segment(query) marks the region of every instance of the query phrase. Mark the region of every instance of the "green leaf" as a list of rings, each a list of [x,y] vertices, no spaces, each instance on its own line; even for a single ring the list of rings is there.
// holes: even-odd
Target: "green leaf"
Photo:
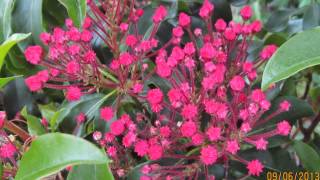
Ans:
[[[313,3],[309,5],[305,13],[304,12],[303,21],[303,28],[304,30],[313,28],[319,25],[320,21],[320,7],[319,3]]]
[[[10,77],[0,78],[0,88],[2,88],[8,83],[16,78],[20,77],[22,76],[12,76]]]
[[[86,0],[58,0],[67,10],[68,13],[70,17],[73,21],[75,25],[75,26],[80,27],[84,18],[85,18],[86,12]]]
[[[14,5],[14,1],[12,0],[1,0],[0,3],[0,42],[2,42],[6,39],[8,38],[11,33],[11,13],[13,9]]]
[[[40,33],[44,30],[43,26],[42,11],[42,0],[27,0],[29,1],[21,0],[16,0],[15,4],[15,8],[13,14],[12,20],[13,30],[14,32],[29,33],[31,32],[32,34],[33,41],[37,44],[41,44],[41,42],[39,38]]]
[[[29,131],[30,135],[37,135],[35,136],[41,135],[46,133],[46,132],[40,121],[40,119],[32,115],[28,114],[26,107],[24,107],[21,112],[21,114],[27,121],[28,129],[28,133]]]
[[[287,78],[293,75],[302,70],[312,66],[320,64],[320,44],[319,46],[320,38],[320,28],[314,28],[316,29],[309,30],[296,35],[281,46],[268,62],[264,70],[262,80],[262,89],[266,90],[270,84],[274,83]]]
[[[0,71],[2,67],[6,56],[8,52],[14,45],[30,36],[30,32],[29,34],[23,34],[18,33],[11,35],[0,47]]]
[[[108,159],[104,152],[94,145],[87,141],[76,137],[71,135],[59,133],[51,133],[39,137],[31,144],[30,148],[23,156],[20,163],[20,167],[14,180],[30,180],[39,179],[55,173],[70,165],[89,164],[104,164],[108,162]]]
[[[71,171],[68,175],[67,180],[114,180],[114,178],[108,164],[100,164],[96,165],[79,165],[72,167],[72,169]]]
[[[0,163],[0,178],[2,178],[3,174],[3,165],[4,164]]]
[[[299,157],[304,168],[310,171],[316,171],[314,172],[320,171],[320,157],[319,155],[312,147],[305,143],[300,141],[294,141],[293,146],[298,156]]]

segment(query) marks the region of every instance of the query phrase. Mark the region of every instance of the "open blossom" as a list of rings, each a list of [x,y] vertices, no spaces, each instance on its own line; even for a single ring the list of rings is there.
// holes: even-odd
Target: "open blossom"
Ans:
[[[112,134],[117,136],[122,134],[123,133],[125,129],[124,122],[120,120],[115,120],[117,121],[112,122],[110,126],[110,131]]]
[[[249,175],[259,176],[263,171],[263,167],[264,168],[260,161],[258,160],[253,160],[249,162],[247,166],[247,168],[249,171]]]
[[[161,158],[163,154],[163,150],[161,146],[156,144],[154,144],[150,146],[148,152],[148,154],[150,158],[150,160],[157,160]]]
[[[189,122],[185,122],[184,125],[183,123],[180,129],[181,130],[181,134],[186,137],[190,137],[195,133],[196,133],[197,130],[196,123],[192,121],[187,121]]]
[[[162,21],[167,15],[167,10],[164,6],[160,5],[156,10],[153,17],[153,21],[154,23],[158,23]]]
[[[189,105],[184,106],[182,110],[182,116],[186,119],[193,119],[197,116],[198,112],[198,110],[196,106],[191,104],[187,104]]]
[[[268,45],[261,51],[260,55],[261,59],[266,60],[267,60],[274,54],[277,49],[277,46],[275,45]]]
[[[81,90],[80,88],[76,87],[69,87],[67,90],[66,95],[66,99],[70,101],[76,101],[80,99],[82,95]]]
[[[230,82],[230,85],[233,90],[236,91],[241,91],[245,86],[245,82],[241,76],[235,76],[235,78],[234,76]]]
[[[32,64],[39,64],[41,60],[41,58],[43,51],[42,47],[38,45],[34,46],[30,46],[26,49],[24,53],[27,61],[31,63]]]
[[[190,25],[191,19],[189,15],[188,17],[188,15],[184,13],[180,13],[179,16],[179,25],[181,25],[183,27]]]
[[[202,147],[200,154],[201,152],[201,154],[200,158],[202,162],[206,165],[210,165],[216,162],[216,161],[218,157],[218,153],[216,149],[212,146]]]
[[[101,108],[100,111],[100,116],[103,120],[108,121],[112,119],[114,115],[113,110],[111,107],[103,107],[105,108]]]
[[[264,140],[266,139],[260,138],[259,140],[255,141],[256,148],[259,150],[266,150],[268,142],[269,141]]]
[[[236,154],[239,149],[240,151],[240,148],[238,142],[235,140],[229,140],[231,141],[227,141],[227,145],[226,150],[232,154]]]
[[[252,14],[252,8],[251,7],[247,5],[248,6],[245,6],[241,9],[240,14],[244,20],[247,20],[251,18]]]
[[[277,130],[278,134],[286,136],[290,133],[291,129],[291,128],[290,124],[286,121],[282,121],[278,123],[277,126]]]
[[[140,156],[144,156],[145,155],[148,153],[149,146],[147,142],[148,141],[142,140],[139,141],[135,143],[135,147],[134,151]]]
[[[0,146],[0,157],[3,158],[12,158],[17,151],[16,147],[11,143],[7,143]]]
[[[206,132],[206,133],[211,141],[216,141],[220,139],[221,135],[221,129],[218,127],[210,127]]]

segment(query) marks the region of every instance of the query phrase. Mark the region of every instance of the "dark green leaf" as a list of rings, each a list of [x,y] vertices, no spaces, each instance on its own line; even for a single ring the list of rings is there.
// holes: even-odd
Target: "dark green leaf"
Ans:
[[[275,12],[272,13],[267,22],[265,25],[265,27],[268,31],[273,32],[280,32],[284,30],[288,27],[288,22],[290,17],[296,14],[302,13],[303,9],[282,9],[284,10],[279,10]]]
[[[8,38],[11,33],[11,13],[14,6],[14,1],[12,0],[3,0],[1,1],[0,2],[0,42],[2,42],[6,39]]]
[[[114,178],[108,164],[101,164],[97,165],[79,165],[72,167],[72,169],[70,173],[68,175],[67,180],[113,180]]]
[[[267,89],[270,84],[274,83],[287,78],[300,71],[307,68],[315,65],[320,64],[320,48],[319,44],[320,40],[320,27],[315,29],[306,31],[299,34],[290,39],[280,47],[277,51],[268,62],[264,70],[262,80],[262,89]]]
[[[8,52],[14,45],[30,36],[30,34],[24,34],[16,33],[18,34],[14,34],[9,37],[2,45],[1,43],[0,50],[0,71],[2,67],[6,56]]]
[[[0,163],[0,178],[2,178],[3,174],[3,165],[4,164]]]
[[[37,44],[41,44],[41,42],[39,38],[40,33],[45,29],[43,29],[42,12],[42,0],[27,0],[29,1],[21,0],[16,0],[15,4],[15,8],[13,14],[12,20],[13,24],[13,30],[14,32],[27,33],[32,33],[33,42]]]
[[[303,28],[304,30],[313,28],[319,25],[320,21],[320,5],[317,3],[313,3],[309,5],[304,14],[303,19]]]
[[[73,21],[75,25],[75,26],[80,27],[84,18],[85,18],[86,14],[86,0],[58,0],[67,10],[68,13],[70,17]]]
[[[310,146],[307,144],[300,141],[295,141],[293,144],[293,146],[296,152],[299,157],[304,168],[310,171],[316,171],[314,172],[320,171],[320,157],[318,153]]]
[[[0,78],[0,88],[2,88],[8,83],[16,78],[20,77],[22,76],[12,76],[10,77]]]
[[[27,120],[28,130],[29,134],[33,136],[38,136],[46,133],[46,132],[44,128],[41,123],[40,119],[32,115],[28,114],[26,107],[21,111],[21,115]]]
[[[59,133],[53,133],[40,136],[34,141],[32,143],[29,150],[24,154],[21,160],[19,169],[15,178],[17,180],[30,180],[39,179],[55,173],[61,170],[69,165],[90,164],[104,164],[108,162],[108,159],[104,152],[89,142],[80,138],[71,135]]]

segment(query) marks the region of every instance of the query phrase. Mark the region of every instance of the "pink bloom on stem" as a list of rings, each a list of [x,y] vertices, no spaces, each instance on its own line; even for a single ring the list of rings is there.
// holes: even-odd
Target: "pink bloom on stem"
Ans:
[[[17,151],[16,147],[11,143],[5,143],[7,144],[2,144],[0,148],[0,157],[3,158],[13,158],[14,155]]]
[[[41,83],[46,83],[49,79],[49,74],[48,70],[41,70],[43,71],[39,71],[36,75],[38,77],[39,81],[43,82]]]
[[[252,22],[251,27],[253,33],[257,33],[261,31],[262,27],[262,25],[261,21],[257,20],[256,20]]]
[[[108,121],[109,121],[113,118],[114,114],[113,109],[110,107],[104,107],[100,109],[100,116],[103,120]]]
[[[234,76],[230,82],[230,86],[232,90],[237,91],[242,91],[245,86],[245,82],[241,76]]]
[[[163,99],[163,95],[162,91],[158,88],[154,89],[152,89],[148,91],[147,95],[147,99],[150,104],[157,104],[161,103]]]
[[[189,105],[185,105],[182,110],[181,114],[183,117],[184,118],[188,120],[190,120],[196,118],[196,117],[198,114],[198,110],[197,106],[196,106],[192,104],[187,104]]]
[[[192,136],[192,143],[197,146],[197,145],[201,145],[204,141],[204,136],[202,134],[198,133],[196,133],[196,134]]]
[[[252,8],[248,5],[246,6],[245,6],[241,9],[240,14],[244,20],[247,20],[251,18],[252,14]]]
[[[128,29],[129,25],[126,23],[121,23],[120,25],[120,29],[122,32],[126,32]]]
[[[183,12],[179,14],[179,25],[181,25],[183,27],[189,26],[191,21],[191,20],[190,16],[185,13],[183,13]]]
[[[218,157],[218,152],[215,147],[211,146],[206,146],[208,147],[204,147],[201,149],[200,156],[201,161],[206,165],[211,165],[215,163]]]
[[[139,83],[135,83],[133,86],[132,90],[134,91],[132,92],[137,94],[140,93],[143,89],[143,84]]]
[[[268,45],[261,51],[260,56],[260,58],[264,60],[268,60],[273,55],[277,49],[277,46],[275,45]]]
[[[247,133],[252,130],[252,129],[249,123],[243,123],[241,126],[241,131],[245,133]]]
[[[31,76],[25,79],[25,82],[30,91],[38,91],[42,89],[43,85],[43,84],[36,75],[32,76]]]
[[[160,128],[160,135],[166,138],[170,136],[171,132],[171,131],[170,127],[166,126],[164,126]]]
[[[280,105],[280,110],[283,111],[289,111],[290,107],[291,107],[291,103],[289,101],[285,100],[281,102]]]
[[[240,148],[238,142],[235,140],[229,140],[231,141],[227,141],[227,145],[226,150],[232,154],[236,154],[239,149],[240,151]]]
[[[84,59],[86,63],[90,63],[95,61],[96,59],[96,55],[94,51],[92,50],[87,51],[84,55]]]
[[[92,22],[92,20],[88,17],[86,17],[83,22],[82,28],[83,27],[85,29],[89,28],[91,26]]]
[[[139,140],[139,141],[135,143],[134,150],[138,155],[138,156],[142,156],[141,157],[147,154],[148,152],[149,146],[147,141],[143,140]]]
[[[43,51],[42,47],[38,45],[34,46],[31,46],[27,47],[24,53],[27,61],[31,63],[32,64],[39,64],[41,60],[41,58]]]
[[[235,32],[230,28],[227,28],[224,33],[224,37],[228,40],[231,41],[235,40],[237,36]]]
[[[111,157],[115,157],[117,152],[117,151],[116,147],[112,146],[111,146],[107,148],[107,154]]]
[[[206,132],[207,135],[210,141],[216,141],[220,139],[221,137],[221,128],[217,127],[213,127],[213,126],[209,128]]]
[[[128,132],[122,139],[122,143],[124,147],[128,148],[129,147],[135,142],[136,138],[136,134],[132,132]]]
[[[215,24],[215,27],[217,31],[222,32],[225,30],[227,26],[226,22],[222,19],[218,19]]]
[[[184,33],[183,28],[182,30],[181,26],[178,26],[174,28],[173,27],[172,32],[175,37],[182,37],[182,36]]]
[[[277,125],[277,133],[280,135],[286,136],[289,135],[290,131],[291,131],[291,127],[289,123],[288,122],[284,120],[284,121],[279,122]]]
[[[76,116],[76,119],[77,123],[81,124],[82,123],[86,120],[86,115],[82,112],[80,113]]]
[[[184,123],[183,123],[181,127],[180,128],[181,134],[185,137],[190,137],[194,134],[196,133],[197,129],[196,123],[192,121],[188,121]]]
[[[247,164],[247,167],[249,175],[259,176],[263,171],[264,166],[263,166],[259,160],[256,159],[251,161]]]
[[[122,134],[124,132],[125,128],[124,122],[120,120],[115,120],[117,121],[112,122],[110,126],[110,131],[113,135],[117,136]]]
[[[251,94],[251,98],[254,102],[259,103],[266,98],[266,96],[262,90],[260,89],[257,89],[253,90]]]
[[[200,56],[205,59],[208,60],[213,59],[216,55],[216,51],[212,45],[211,43],[206,43],[200,50]]]
[[[122,53],[119,58],[119,63],[124,66],[128,66],[132,64],[134,61],[134,60],[133,56],[129,53],[125,52],[126,53]]]
[[[161,158],[163,154],[163,149],[160,145],[156,144],[154,144],[150,146],[148,150],[148,153],[150,160],[157,160]]]
[[[268,142],[269,141],[264,140],[266,139],[260,138],[259,140],[255,141],[255,145],[258,150],[266,150]]]
[[[128,35],[126,39],[126,43],[129,47],[133,47],[138,43],[138,39],[133,35]]]
[[[67,64],[66,69],[67,73],[72,74],[74,75],[80,71],[80,66],[76,60],[72,60],[74,61],[71,61]]]
[[[203,18],[208,18],[210,14],[211,14],[214,9],[214,5],[210,3],[210,2],[209,0],[205,0],[200,10],[199,15]]]
[[[155,10],[155,12],[153,16],[153,21],[154,23],[158,23],[162,21],[167,15],[167,10],[165,6],[161,5]]]
[[[195,52],[195,47],[193,43],[191,42],[188,43],[187,42],[184,48],[184,53],[188,55],[193,55]]]
[[[76,87],[69,87],[68,89],[67,87],[66,98],[68,101],[76,101],[80,99],[82,95],[81,90],[80,88]]]
[[[0,111],[0,130],[4,125],[6,117],[6,112],[4,111]]]
[[[46,45],[48,45],[50,43],[51,39],[51,35],[49,33],[43,32],[40,34],[40,40]]]
[[[81,34],[81,40],[85,42],[90,42],[92,40],[93,36],[91,32],[87,30],[84,30]]]

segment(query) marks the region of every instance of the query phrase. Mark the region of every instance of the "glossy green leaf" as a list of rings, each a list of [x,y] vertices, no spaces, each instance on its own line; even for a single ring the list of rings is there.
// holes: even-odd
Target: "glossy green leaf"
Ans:
[[[14,34],[9,37],[5,42],[1,44],[0,49],[0,69],[2,68],[5,58],[8,52],[14,45],[30,36],[30,34],[24,34],[16,33],[18,34]]]
[[[67,10],[68,13],[70,17],[73,21],[76,26],[79,27],[81,26],[82,22],[85,17],[86,13],[86,0],[58,0]]]
[[[41,44],[41,42],[39,38],[40,33],[44,30],[43,26],[42,11],[42,6],[43,0],[16,0],[15,3],[15,8],[13,12],[12,20],[13,30],[14,32],[27,33],[32,33],[32,37],[33,41],[37,44]]]
[[[18,77],[22,77],[20,76],[12,76],[10,77],[0,78],[0,88],[2,88],[8,83]]]
[[[4,164],[0,163],[0,178],[2,178],[3,174],[3,165]]]
[[[304,30],[313,28],[319,25],[320,21],[320,7],[319,3],[314,2],[309,5],[305,13],[304,12],[303,21],[303,28]]]
[[[2,42],[6,39],[8,38],[11,33],[11,13],[14,6],[14,1],[12,0],[1,0],[0,3],[0,42]]]
[[[320,171],[320,157],[319,155],[312,147],[305,143],[300,141],[294,141],[293,146],[297,154],[300,159],[303,166],[306,170],[313,171]]]
[[[21,112],[21,115],[27,120],[28,130],[28,131],[30,135],[34,135],[38,136],[46,133],[45,129],[44,128],[41,123],[40,119],[32,115],[28,114],[26,107],[25,106]]]
[[[114,178],[108,164],[100,164],[96,165],[79,165],[72,167],[72,169],[71,171],[68,175],[67,180],[114,180]]]
[[[89,164],[104,164],[108,162],[108,158],[103,151],[94,145],[87,141],[76,137],[71,135],[59,133],[51,133],[39,137],[34,141],[32,143],[29,150],[24,154],[21,160],[19,169],[15,178],[15,180],[33,180],[42,178],[55,173],[70,165]]]
[[[320,38],[320,28],[314,28],[316,29],[309,30],[296,35],[281,46],[268,62],[264,70],[262,80],[262,89],[265,90],[267,89],[269,85],[279,81],[287,78],[293,75],[302,70],[312,66],[320,64],[320,44],[319,46]]]

